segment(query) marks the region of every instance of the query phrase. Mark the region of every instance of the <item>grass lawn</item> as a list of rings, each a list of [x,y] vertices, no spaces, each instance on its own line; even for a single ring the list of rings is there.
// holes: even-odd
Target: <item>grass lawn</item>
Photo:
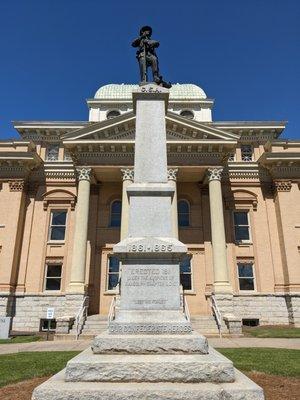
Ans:
[[[9,339],[0,339],[0,345],[3,344],[7,344],[22,343],[33,342],[42,340],[42,337],[40,336],[29,336],[23,335],[25,336],[16,336]]]
[[[243,333],[247,336],[252,336],[260,338],[300,338],[300,328],[296,328],[287,326],[260,326],[256,327],[243,327]]]
[[[65,367],[67,361],[79,353],[75,351],[69,351],[67,352],[28,352],[4,355],[0,355],[0,387],[16,382],[36,377],[49,376],[54,374]]]
[[[267,348],[221,348],[223,349],[216,349],[225,356],[232,360],[236,368],[246,372],[255,371],[273,375],[279,375],[287,377],[300,377],[300,350]]]
[[[68,360],[74,357],[79,352],[73,351],[67,352],[28,352],[5,355],[0,355],[0,387],[16,382],[25,380],[36,377],[50,376],[64,368]],[[227,357],[232,360],[235,366],[239,369],[246,372],[255,371],[263,372],[268,374],[285,376],[286,377],[300,377],[300,350],[260,348],[245,348],[223,349],[217,349]]]

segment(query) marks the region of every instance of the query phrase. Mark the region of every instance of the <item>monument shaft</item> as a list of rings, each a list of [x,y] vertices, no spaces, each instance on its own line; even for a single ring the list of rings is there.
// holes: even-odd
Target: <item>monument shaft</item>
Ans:
[[[122,263],[121,293],[119,306],[116,312],[116,319],[110,325],[110,331],[114,333],[183,333],[191,331],[190,323],[185,319],[181,306],[180,297],[179,266],[181,257],[187,252],[186,246],[173,237],[171,206],[174,188],[167,180],[167,159],[165,115],[169,94],[167,89],[151,84],[141,87],[138,91],[133,93],[134,108],[136,112],[136,127],[135,164],[134,183],[128,186],[127,191],[129,199],[129,222],[128,237],[114,247],[114,251],[119,257]]]

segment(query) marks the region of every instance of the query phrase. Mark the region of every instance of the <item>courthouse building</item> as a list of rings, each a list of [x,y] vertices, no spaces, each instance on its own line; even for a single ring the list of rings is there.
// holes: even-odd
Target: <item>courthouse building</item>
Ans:
[[[0,142],[0,316],[12,316],[12,331],[37,331],[45,328],[47,307],[54,307],[53,329],[63,321],[69,320],[71,326],[74,317],[83,315],[106,317],[117,293],[121,266],[112,251],[113,245],[127,236],[129,207],[126,189],[134,177],[135,114],[132,102],[132,91],[138,86],[125,84],[110,84],[100,88],[93,98],[87,100],[89,118],[85,121],[14,121],[14,127],[21,138]],[[300,141],[280,139],[285,127],[285,121],[215,121],[212,116],[213,102],[200,87],[193,84],[175,84],[170,90],[170,97],[165,119],[167,131],[168,177],[175,189],[172,205],[173,234],[188,246],[188,256],[181,263],[180,277],[186,302],[193,321],[214,321],[212,302],[217,305],[222,318],[228,316],[247,324],[300,324]]]

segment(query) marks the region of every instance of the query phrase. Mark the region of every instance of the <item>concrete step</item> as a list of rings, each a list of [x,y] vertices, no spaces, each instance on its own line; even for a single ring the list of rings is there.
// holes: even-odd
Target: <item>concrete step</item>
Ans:
[[[233,382],[235,378],[233,365],[231,361],[211,348],[209,350],[209,354],[120,354],[103,354],[99,355],[95,354],[89,348],[71,360],[67,364],[65,377],[66,381],[95,382],[171,382],[189,383],[210,382]]]
[[[163,382],[159,384],[155,383],[139,383],[133,382],[129,383],[93,382],[65,382],[64,377],[64,371],[59,372],[34,390],[32,400],[87,400],[96,399],[131,400],[135,399],[168,400],[222,400],[226,399],[239,400],[264,400],[263,390],[243,374],[236,370],[235,372],[236,380],[232,383],[223,383],[219,384],[211,383],[175,383]]]

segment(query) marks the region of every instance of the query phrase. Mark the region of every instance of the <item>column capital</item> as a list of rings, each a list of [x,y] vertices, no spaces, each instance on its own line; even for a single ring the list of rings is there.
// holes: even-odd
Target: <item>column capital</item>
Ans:
[[[211,167],[213,168],[208,168],[206,173],[207,175],[208,182],[212,181],[213,180],[218,180],[220,181],[222,177],[223,169],[225,168],[221,167]]]
[[[121,169],[122,177],[123,181],[128,180],[133,181],[134,179],[134,169],[132,168],[124,168],[126,169]]]
[[[168,175],[167,176],[168,180],[177,181],[177,178],[178,168],[169,168],[167,172]]]
[[[87,180],[89,181],[91,180],[92,172],[91,174],[92,169],[89,167],[76,167],[77,177],[79,181],[83,180]]]

